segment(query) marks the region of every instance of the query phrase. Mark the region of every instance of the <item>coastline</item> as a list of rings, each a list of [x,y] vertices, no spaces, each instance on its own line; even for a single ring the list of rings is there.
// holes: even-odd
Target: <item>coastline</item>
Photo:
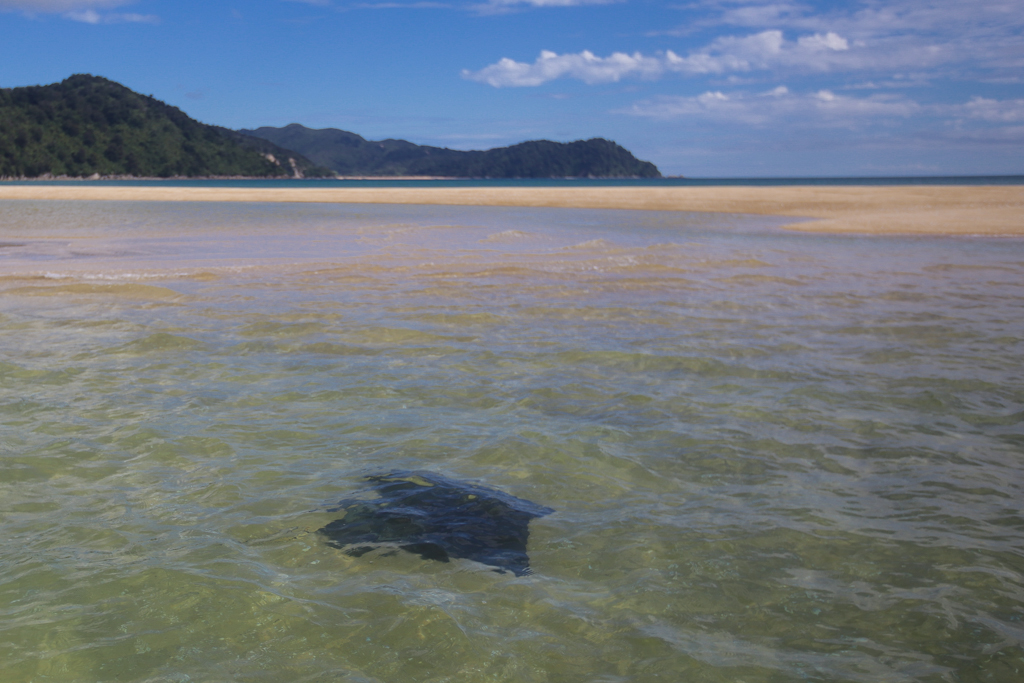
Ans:
[[[737,213],[793,217],[795,222],[782,226],[787,229],[813,232],[885,234],[1024,236],[1024,186],[970,185],[927,186],[809,186],[601,187],[597,188],[573,187],[336,188],[271,188],[92,186],[86,185],[0,186],[0,200],[157,201],[364,203],[580,208]]]

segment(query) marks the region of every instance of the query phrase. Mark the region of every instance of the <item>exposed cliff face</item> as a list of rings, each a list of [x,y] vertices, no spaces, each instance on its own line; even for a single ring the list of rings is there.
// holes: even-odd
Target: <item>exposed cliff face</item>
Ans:
[[[330,168],[341,175],[409,175],[506,178],[583,177],[660,177],[660,173],[654,164],[636,159],[630,152],[613,142],[599,138],[563,143],[542,140],[525,142],[513,146],[481,151],[462,151],[418,145],[402,140],[369,141],[354,133],[333,129],[309,129],[297,123],[281,128],[267,127],[239,132],[265,139],[305,155],[314,162]]]
[[[269,161],[264,154],[272,153],[278,158],[293,157],[306,176],[316,166],[298,154],[264,141],[195,121],[174,107],[103,78],[78,74],[56,84],[0,90],[0,177],[67,176],[71,177],[112,176],[161,177],[237,176],[286,177],[294,175],[293,167]],[[319,169],[324,174],[332,175],[328,169]]]
[[[330,169],[315,163],[300,153],[273,143],[268,140],[225,128],[215,127],[224,136],[247,148],[257,151],[265,158],[283,171],[283,175],[293,178],[315,178],[334,177],[335,173]]]

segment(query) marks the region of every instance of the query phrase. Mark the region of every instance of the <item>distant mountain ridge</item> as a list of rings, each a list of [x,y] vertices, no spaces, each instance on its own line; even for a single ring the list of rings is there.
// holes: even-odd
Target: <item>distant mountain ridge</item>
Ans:
[[[540,140],[482,151],[463,151],[419,145],[403,140],[369,141],[354,133],[335,129],[311,129],[299,124],[291,124],[282,128],[265,127],[238,131],[243,134],[264,139],[297,152],[343,176],[430,176],[476,178],[627,177],[656,178],[662,176],[654,164],[636,159],[630,152],[613,142],[600,138],[564,143]]]
[[[564,143],[539,140],[483,151],[463,151],[419,145],[402,140],[369,141],[356,134],[335,129],[310,129],[298,124],[236,131],[197,122],[175,107],[101,77],[81,73],[51,85],[0,89],[0,179],[54,177],[234,177],[285,178],[351,176],[429,176],[475,178],[627,177],[661,177],[653,163],[639,160],[616,143],[600,138]]]
[[[101,77],[79,74],[52,85],[0,89],[0,178],[55,176],[82,177],[95,176],[170,177],[319,177],[335,175],[329,169],[319,168],[301,155],[263,140],[195,121],[175,107]]]

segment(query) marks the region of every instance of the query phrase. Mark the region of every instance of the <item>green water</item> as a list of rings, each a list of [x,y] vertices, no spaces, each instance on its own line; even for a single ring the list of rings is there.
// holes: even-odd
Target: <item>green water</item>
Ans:
[[[614,211],[371,206],[32,202],[0,202],[0,677],[4,681],[535,681],[539,682],[1024,681],[1024,240],[844,237],[787,233],[756,217]],[[425,470],[501,490],[557,511],[530,523],[530,576],[516,577],[464,559],[442,564],[404,552],[353,557],[327,545],[315,531],[340,515],[328,509],[361,488],[363,476],[395,469]]]

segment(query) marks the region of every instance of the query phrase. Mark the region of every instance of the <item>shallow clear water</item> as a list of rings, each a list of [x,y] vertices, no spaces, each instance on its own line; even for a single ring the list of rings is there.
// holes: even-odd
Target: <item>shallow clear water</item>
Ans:
[[[0,665],[4,681],[1017,681],[1024,675],[1024,371],[1024,240],[979,238],[877,238],[786,233],[759,217],[613,211],[390,206],[6,202],[0,204]],[[557,510],[530,523],[531,576],[515,577],[463,559],[444,564],[403,552],[352,557],[326,545],[315,531],[340,515],[327,510],[360,488],[363,476],[393,469],[428,470],[503,491]]]

